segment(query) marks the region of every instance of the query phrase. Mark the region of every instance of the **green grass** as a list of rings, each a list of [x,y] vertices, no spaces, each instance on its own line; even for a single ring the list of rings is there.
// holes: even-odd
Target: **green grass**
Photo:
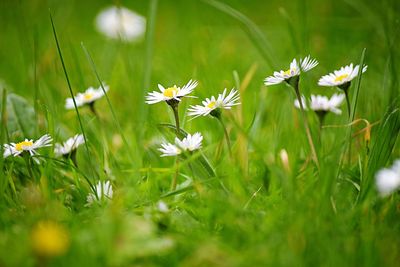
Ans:
[[[24,138],[38,138],[48,132],[58,143],[84,130],[88,143],[77,150],[77,168],[70,159],[55,158],[51,148],[39,150],[44,159],[40,165],[33,164],[31,177],[23,158],[0,158],[0,266],[397,266],[400,261],[400,192],[385,198],[379,197],[374,184],[375,173],[400,157],[398,137],[400,128],[398,67],[399,52],[395,49],[400,37],[397,17],[400,4],[396,0],[372,1],[253,1],[181,0],[121,1],[123,5],[136,11],[147,18],[148,31],[141,42],[127,43],[106,39],[94,28],[94,17],[109,1],[7,1],[0,1],[0,83],[1,143],[18,142]],[[302,93],[332,95],[336,89],[317,86],[320,76],[351,63],[368,65],[368,70],[353,81],[349,92],[353,110],[349,121],[345,105],[341,107],[343,115],[327,114],[320,142],[318,135],[318,119],[312,112],[307,113],[320,164],[319,171],[313,164],[300,112],[293,106],[295,92],[284,84],[268,87],[262,81],[275,70],[286,69],[291,59],[309,54],[320,62],[317,67],[301,76],[300,86]],[[174,158],[161,158],[157,149],[163,140],[172,142],[175,136],[174,116],[167,104],[146,105],[143,100],[148,91],[157,90],[157,84],[182,86],[191,79],[200,81],[193,94],[199,98],[184,98],[179,106],[182,130],[189,133],[201,132],[204,137],[202,150],[176,164]],[[222,113],[232,142],[233,158],[229,157],[222,127],[216,119],[204,116],[190,121],[186,111],[189,106],[232,87],[240,89],[242,104]],[[35,249],[32,235],[40,221],[54,221],[65,230],[69,244],[60,256],[41,256]],[[102,81],[111,86],[106,96],[96,102],[97,117],[86,107],[68,111],[64,107],[65,99],[92,86],[97,88]],[[113,200],[88,207],[85,199],[96,182],[111,179],[114,189]],[[361,123],[347,125],[356,119],[366,119],[372,126],[370,140],[358,132],[367,126]],[[178,189],[171,191],[171,182],[178,168]],[[160,200],[166,203],[170,210],[164,214],[157,208]],[[287,151],[289,161],[286,165],[279,156],[282,149]],[[49,11],[52,16],[57,34],[58,46],[55,41]]]

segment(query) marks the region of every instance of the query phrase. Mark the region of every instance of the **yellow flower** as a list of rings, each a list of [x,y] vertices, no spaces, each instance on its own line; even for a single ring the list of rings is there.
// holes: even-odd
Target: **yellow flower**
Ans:
[[[32,229],[31,238],[32,248],[35,253],[39,256],[50,258],[62,255],[66,253],[69,247],[70,242],[68,234],[66,230],[63,226],[52,221],[41,221]]]

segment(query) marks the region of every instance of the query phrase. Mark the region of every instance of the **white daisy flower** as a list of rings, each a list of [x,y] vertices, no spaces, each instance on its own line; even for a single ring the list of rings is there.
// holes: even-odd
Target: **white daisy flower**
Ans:
[[[100,87],[97,89],[92,88],[94,87],[90,87],[83,93],[78,93],[75,97],[74,96],[77,107],[84,106],[82,105],[88,104],[92,104],[97,100],[104,96],[104,92],[102,88]],[[73,100],[72,98],[67,98],[66,101],[65,108],[68,109],[74,109],[74,105]],[[107,92],[109,90],[109,86],[105,85],[104,86],[104,90]]]
[[[176,156],[186,151],[190,151],[191,152],[201,148],[201,144],[203,139],[203,136],[199,133],[198,132],[194,134],[193,135],[189,134],[184,138],[181,140],[177,138],[175,138],[175,144],[167,143],[165,143],[161,144],[161,148],[157,149],[163,153],[160,157],[171,156]]]
[[[146,28],[146,19],[142,16],[124,7],[120,7],[112,6],[101,11],[96,18],[96,26],[98,31],[102,33],[109,38],[114,39],[120,39],[124,41],[133,41],[138,39],[142,37],[145,32]]]
[[[51,146],[52,138],[49,134],[46,134],[41,137],[38,140],[34,141],[31,139],[25,139],[24,141],[17,143],[5,144],[3,148],[3,157],[5,158],[11,155],[15,157],[20,155],[25,152],[27,152],[32,156],[37,155],[37,154],[36,150],[40,148]],[[39,159],[33,158],[35,162],[39,163]]]
[[[94,192],[88,194],[87,199],[88,204],[90,205],[97,201],[100,201],[112,199],[113,195],[113,189],[111,184],[110,181],[105,181],[107,182],[99,181],[95,187],[95,193],[92,193]]]
[[[168,88],[164,88],[161,84],[158,84],[158,87],[161,92],[154,91],[149,93],[146,97],[146,103],[149,104],[153,104],[164,101],[167,101],[168,104],[175,101],[180,102],[181,98],[186,96],[192,92],[198,84],[197,81],[194,81],[190,80],[186,85],[181,88],[182,87],[178,87],[175,85],[173,86]]]
[[[55,147],[54,152],[57,157],[65,155],[68,155],[72,153],[81,145],[85,143],[84,137],[82,134],[78,134],[73,137],[70,138],[62,144],[58,143],[55,144]]]
[[[215,111],[219,109],[231,109],[233,106],[241,104],[236,101],[239,101],[240,97],[237,90],[233,89],[232,89],[228,95],[226,95],[227,89],[224,89],[223,93],[218,95],[217,99],[213,96],[210,98],[206,98],[206,100],[202,101],[202,105],[195,105],[190,107],[189,110],[188,115],[190,116],[194,116],[194,118],[201,116],[205,116],[210,114],[210,112],[212,116],[214,111]],[[218,115],[218,111],[215,115]]]
[[[284,71],[282,70],[278,72],[276,70],[273,75],[274,76],[270,76],[265,79],[265,85],[273,85],[281,83],[285,81],[288,82],[290,78],[295,77],[300,75],[301,71],[306,72],[318,65],[318,61],[314,59],[313,60],[310,56],[310,55],[305,58],[299,60],[300,64],[299,65],[296,59],[296,58],[292,61],[288,70]]]
[[[400,188],[400,160],[396,160],[393,165],[389,168],[385,168],[378,171],[375,177],[376,179],[376,185],[378,190],[381,195],[381,196],[385,196],[389,195]]]
[[[329,99],[328,97],[320,95],[311,95],[310,104],[309,102],[310,109],[316,112],[332,112],[336,114],[341,114],[342,112],[338,107],[340,106],[345,98],[345,94],[335,94]],[[294,101],[294,105],[298,108],[300,108],[299,102],[297,99]],[[304,96],[302,96],[303,107],[307,108],[307,105],[306,105]]]
[[[356,65],[354,68],[352,62],[350,65],[343,67],[342,66],[339,70],[335,70],[334,72],[327,75],[321,77],[318,83],[318,85],[323,86],[334,86],[347,88],[350,84],[350,83],[358,74],[359,69],[359,65]],[[367,69],[367,66],[365,65],[362,70],[363,74]]]
[[[201,144],[203,139],[203,136],[198,132],[192,135],[188,134],[186,137],[181,140],[180,140],[177,138],[175,138],[175,144],[184,151],[193,151],[198,149],[201,148]]]
[[[162,153],[161,157],[170,156],[175,156],[181,154],[182,152],[176,145],[169,143],[162,143],[161,146],[161,148],[157,149]]]

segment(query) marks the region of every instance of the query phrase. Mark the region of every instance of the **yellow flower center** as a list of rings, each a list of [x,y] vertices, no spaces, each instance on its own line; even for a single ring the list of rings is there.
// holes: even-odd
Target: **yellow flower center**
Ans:
[[[341,75],[340,75],[335,78],[335,82],[341,82],[349,76],[348,74],[343,74]]]
[[[15,145],[15,149],[19,151],[22,151],[24,148],[29,147],[33,145],[33,142],[31,141],[23,141],[21,142],[20,142]]]
[[[88,101],[92,99],[94,95],[93,93],[85,93],[84,95],[84,99]]]
[[[292,71],[290,69],[283,72],[285,73],[282,74],[286,75],[290,75],[290,71]]]
[[[171,87],[170,87],[166,89],[165,89],[163,93],[165,97],[171,98],[175,96],[176,96],[176,95],[178,92],[178,88],[175,86]]]
[[[211,102],[207,104],[207,107],[211,109],[215,107],[216,103],[215,101],[211,101]]]

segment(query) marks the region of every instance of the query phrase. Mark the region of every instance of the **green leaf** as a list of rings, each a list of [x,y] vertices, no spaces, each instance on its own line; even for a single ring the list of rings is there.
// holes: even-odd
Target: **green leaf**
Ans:
[[[9,136],[14,139],[17,138],[33,138],[35,133],[36,125],[35,112],[33,107],[27,100],[20,96],[12,93],[8,93],[6,101],[6,121],[8,133]],[[1,104],[4,101],[0,101],[0,109],[2,109]]]

